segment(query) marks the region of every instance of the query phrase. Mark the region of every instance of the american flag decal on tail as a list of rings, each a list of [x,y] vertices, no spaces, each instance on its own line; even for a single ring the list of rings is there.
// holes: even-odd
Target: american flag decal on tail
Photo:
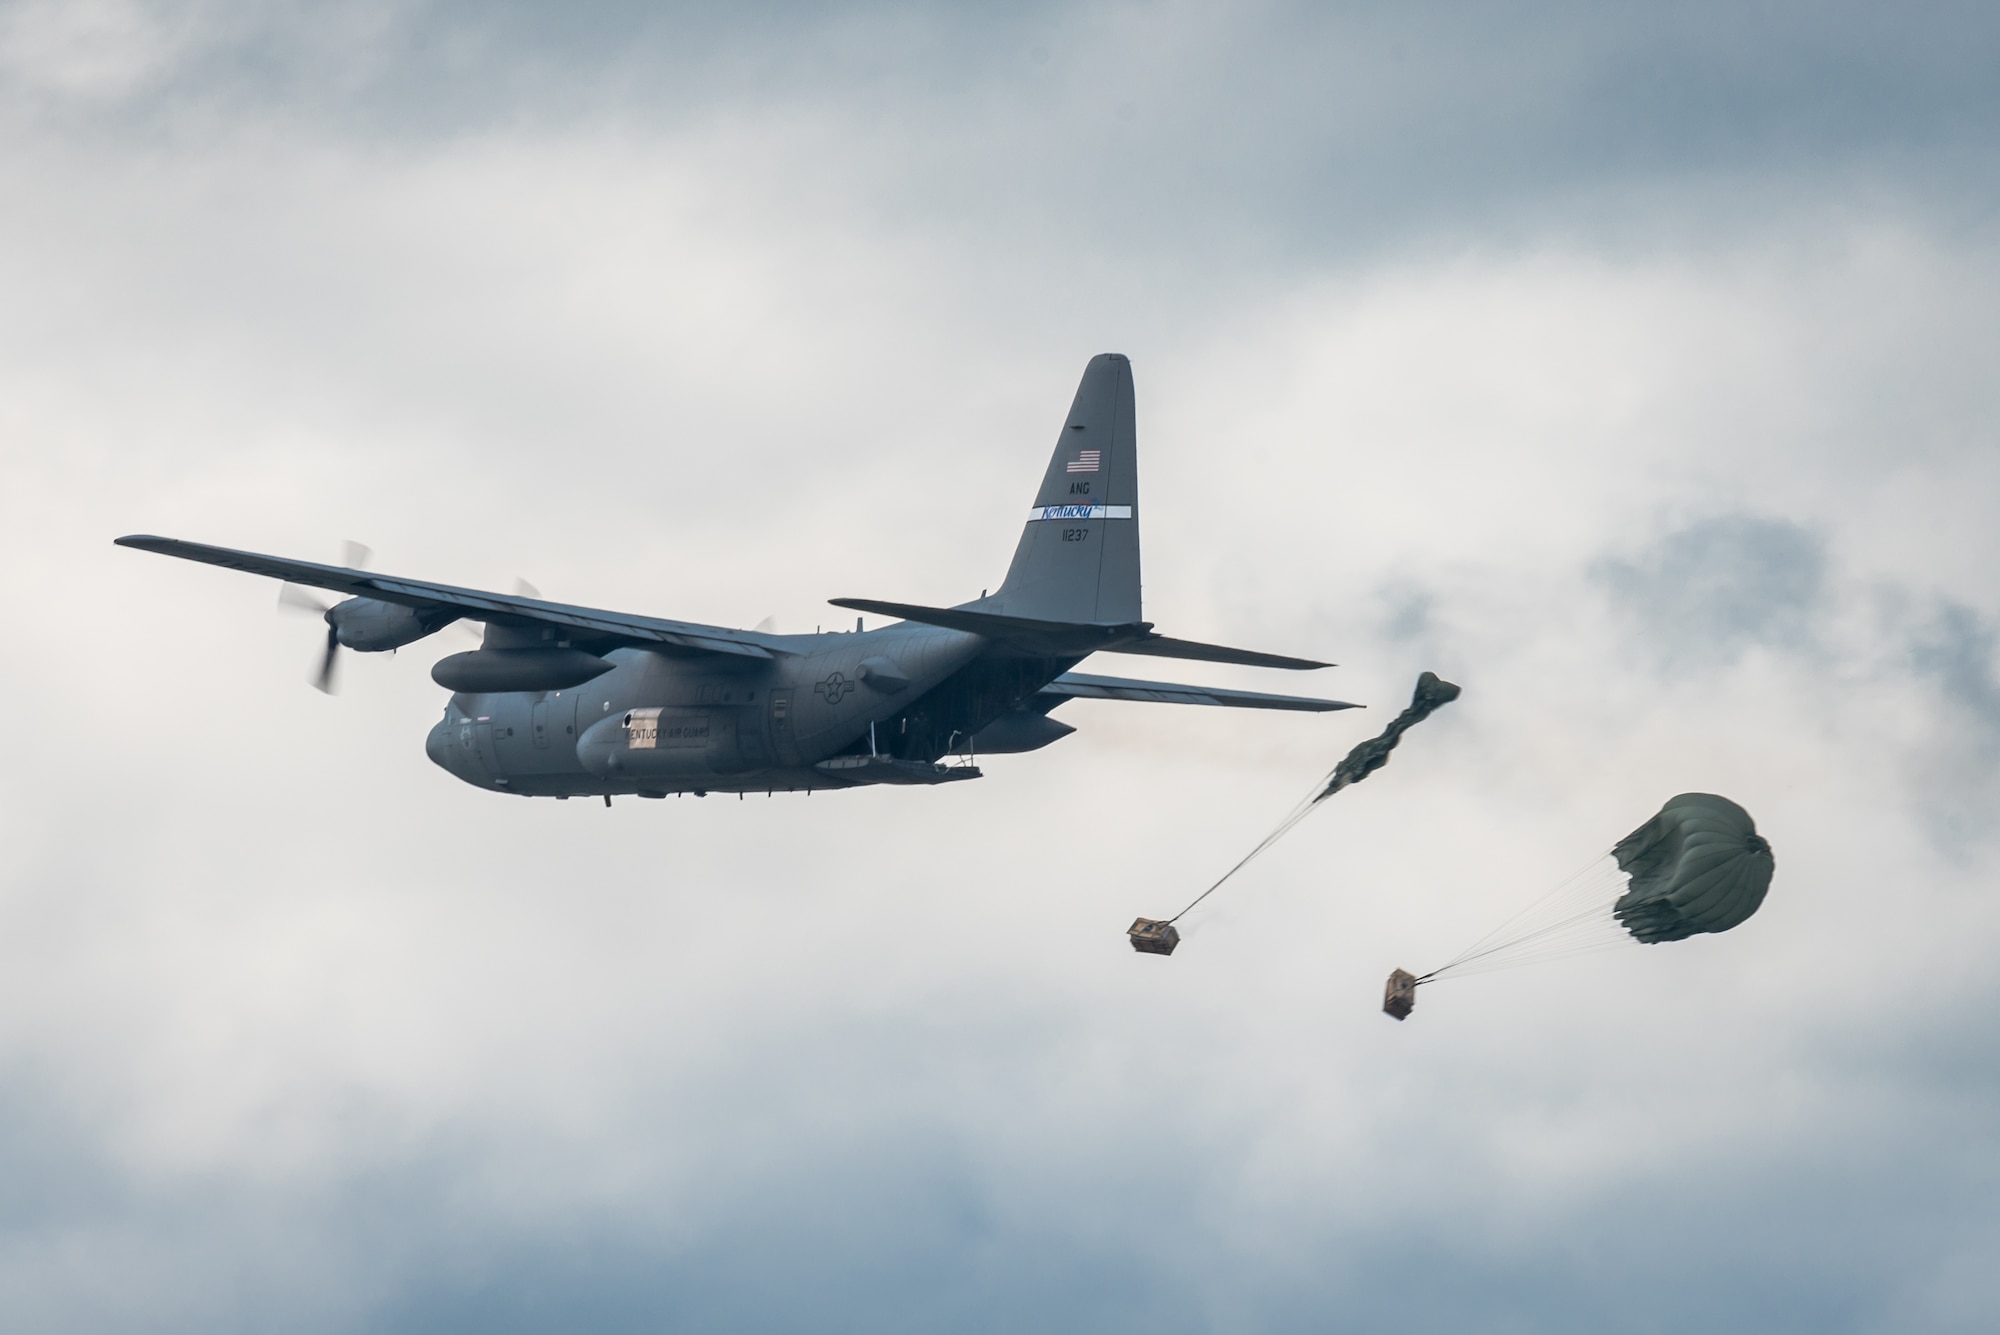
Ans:
[[[1101,451],[1097,449],[1083,449],[1077,459],[1067,464],[1067,472],[1072,474],[1083,473],[1097,473],[1100,468]]]

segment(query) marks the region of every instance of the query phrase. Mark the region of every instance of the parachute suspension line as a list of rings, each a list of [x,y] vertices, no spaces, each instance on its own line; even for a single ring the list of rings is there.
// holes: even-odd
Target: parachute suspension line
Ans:
[[[1427,671],[1420,674],[1409,707],[1400,712],[1378,736],[1356,745],[1252,850],[1172,918],[1162,921],[1140,919],[1146,931],[1159,932],[1169,928],[1295,827],[1319,803],[1384,767],[1405,732],[1460,695],[1460,687]],[[1144,950],[1136,925],[1127,934],[1133,936],[1135,947]]]
[[[1314,789],[1295,806],[1290,813],[1246,855],[1178,913],[1166,921],[1170,925],[1186,914],[1294,828],[1328,793],[1324,790],[1328,780],[1324,779],[1314,785]]]
[[[1503,943],[1477,955],[1426,975],[1423,981],[1436,981],[1513,968],[1595,951],[1599,949],[1630,944],[1631,938],[1618,930],[1615,920],[1601,909],[1593,908],[1569,921],[1517,941]]]
[[[1486,973],[1558,961],[1615,949],[1623,949],[1636,944],[1630,935],[1597,933],[1594,937],[1560,948],[1539,949],[1518,955],[1499,956],[1458,969],[1435,981],[1455,980]]]
[[[1502,922],[1447,963],[1417,979],[1418,983],[1439,980],[1446,975],[1468,975],[1594,951],[1631,940],[1610,910],[1624,879],[1609,857],[1600,857],[1534,902]]]
[[[1509,934],[1532,921],[1539,921],[1553,913],[1565,916],[1573,900],[1588,896],[1594,898],[1595,884],[1603,855],[1599,855],[1545,894],[1501,922],[1434,973],[1442,972],[1459,964],[1499,943],[1515,939]]]
[[[1502,944],[1478,955],[1432,972],[1418,981],[1439,981],[1545,962],[1632,944],[1632,940],[1609,913],[1594,907],[1577,916],[1573,921],[1560,924],[1530,938]]]
[[[1600,901],[1556,917],[1554,910],[1531,924],[1524,924],[1511,936],[1463,953],[1460,957],[1426,976],[1431,979],[1495,971],[1619,943],[1630,938],[1625,937],[1607,902]]]

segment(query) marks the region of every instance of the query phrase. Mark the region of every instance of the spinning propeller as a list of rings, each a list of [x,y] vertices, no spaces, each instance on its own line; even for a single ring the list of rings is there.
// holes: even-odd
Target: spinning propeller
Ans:
[[[485,623],[466,617],[462,617],[452,622],[452,629],[483,645],[485,633]],[[512,590],[516,596],[540,600],[543,596],[538,588],[525,579],[517,576],[512,583]]]
[[[302,587],[291,583],[281,585],[278,600],[279,607],[288,610],[309,611],[318,615],[326,622],[327,632],[324,650],[318,669],[309,680],[321,693],[332,694],[334,690],[334,672],[337,656],[341,646],[337,621],[333,615],[334,605],[325,603]],[[350,569],[364,569],[372,555],[371,548],[349,539],[343,546],[343,566]]]

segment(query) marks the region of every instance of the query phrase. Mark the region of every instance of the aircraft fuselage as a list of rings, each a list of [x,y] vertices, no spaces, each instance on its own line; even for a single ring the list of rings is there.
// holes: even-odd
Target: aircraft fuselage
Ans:
[[[631,648],[606,653],[612,671],[564,691],[454,694],[426,742],[434,762],[477,788],[535,796],[804,791],[878,784],[928,784],[978,776],[976,768],[938,765],[944,756],[975,754],[980,748],[973,737],[1075,663],[1073,658],[986,657],[990,643],[975,634],[903,622],[875,631],[767,637],[776,658],[731,660]]]

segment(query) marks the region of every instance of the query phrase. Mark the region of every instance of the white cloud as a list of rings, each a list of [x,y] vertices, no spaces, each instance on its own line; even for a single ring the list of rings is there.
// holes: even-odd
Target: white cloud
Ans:
[[[163,7],[133,0],[27,0],[0,16],[0,70],[29,88],[95,100],[110,100],[134,94],[172,65],[181,52],[171,15]]]

